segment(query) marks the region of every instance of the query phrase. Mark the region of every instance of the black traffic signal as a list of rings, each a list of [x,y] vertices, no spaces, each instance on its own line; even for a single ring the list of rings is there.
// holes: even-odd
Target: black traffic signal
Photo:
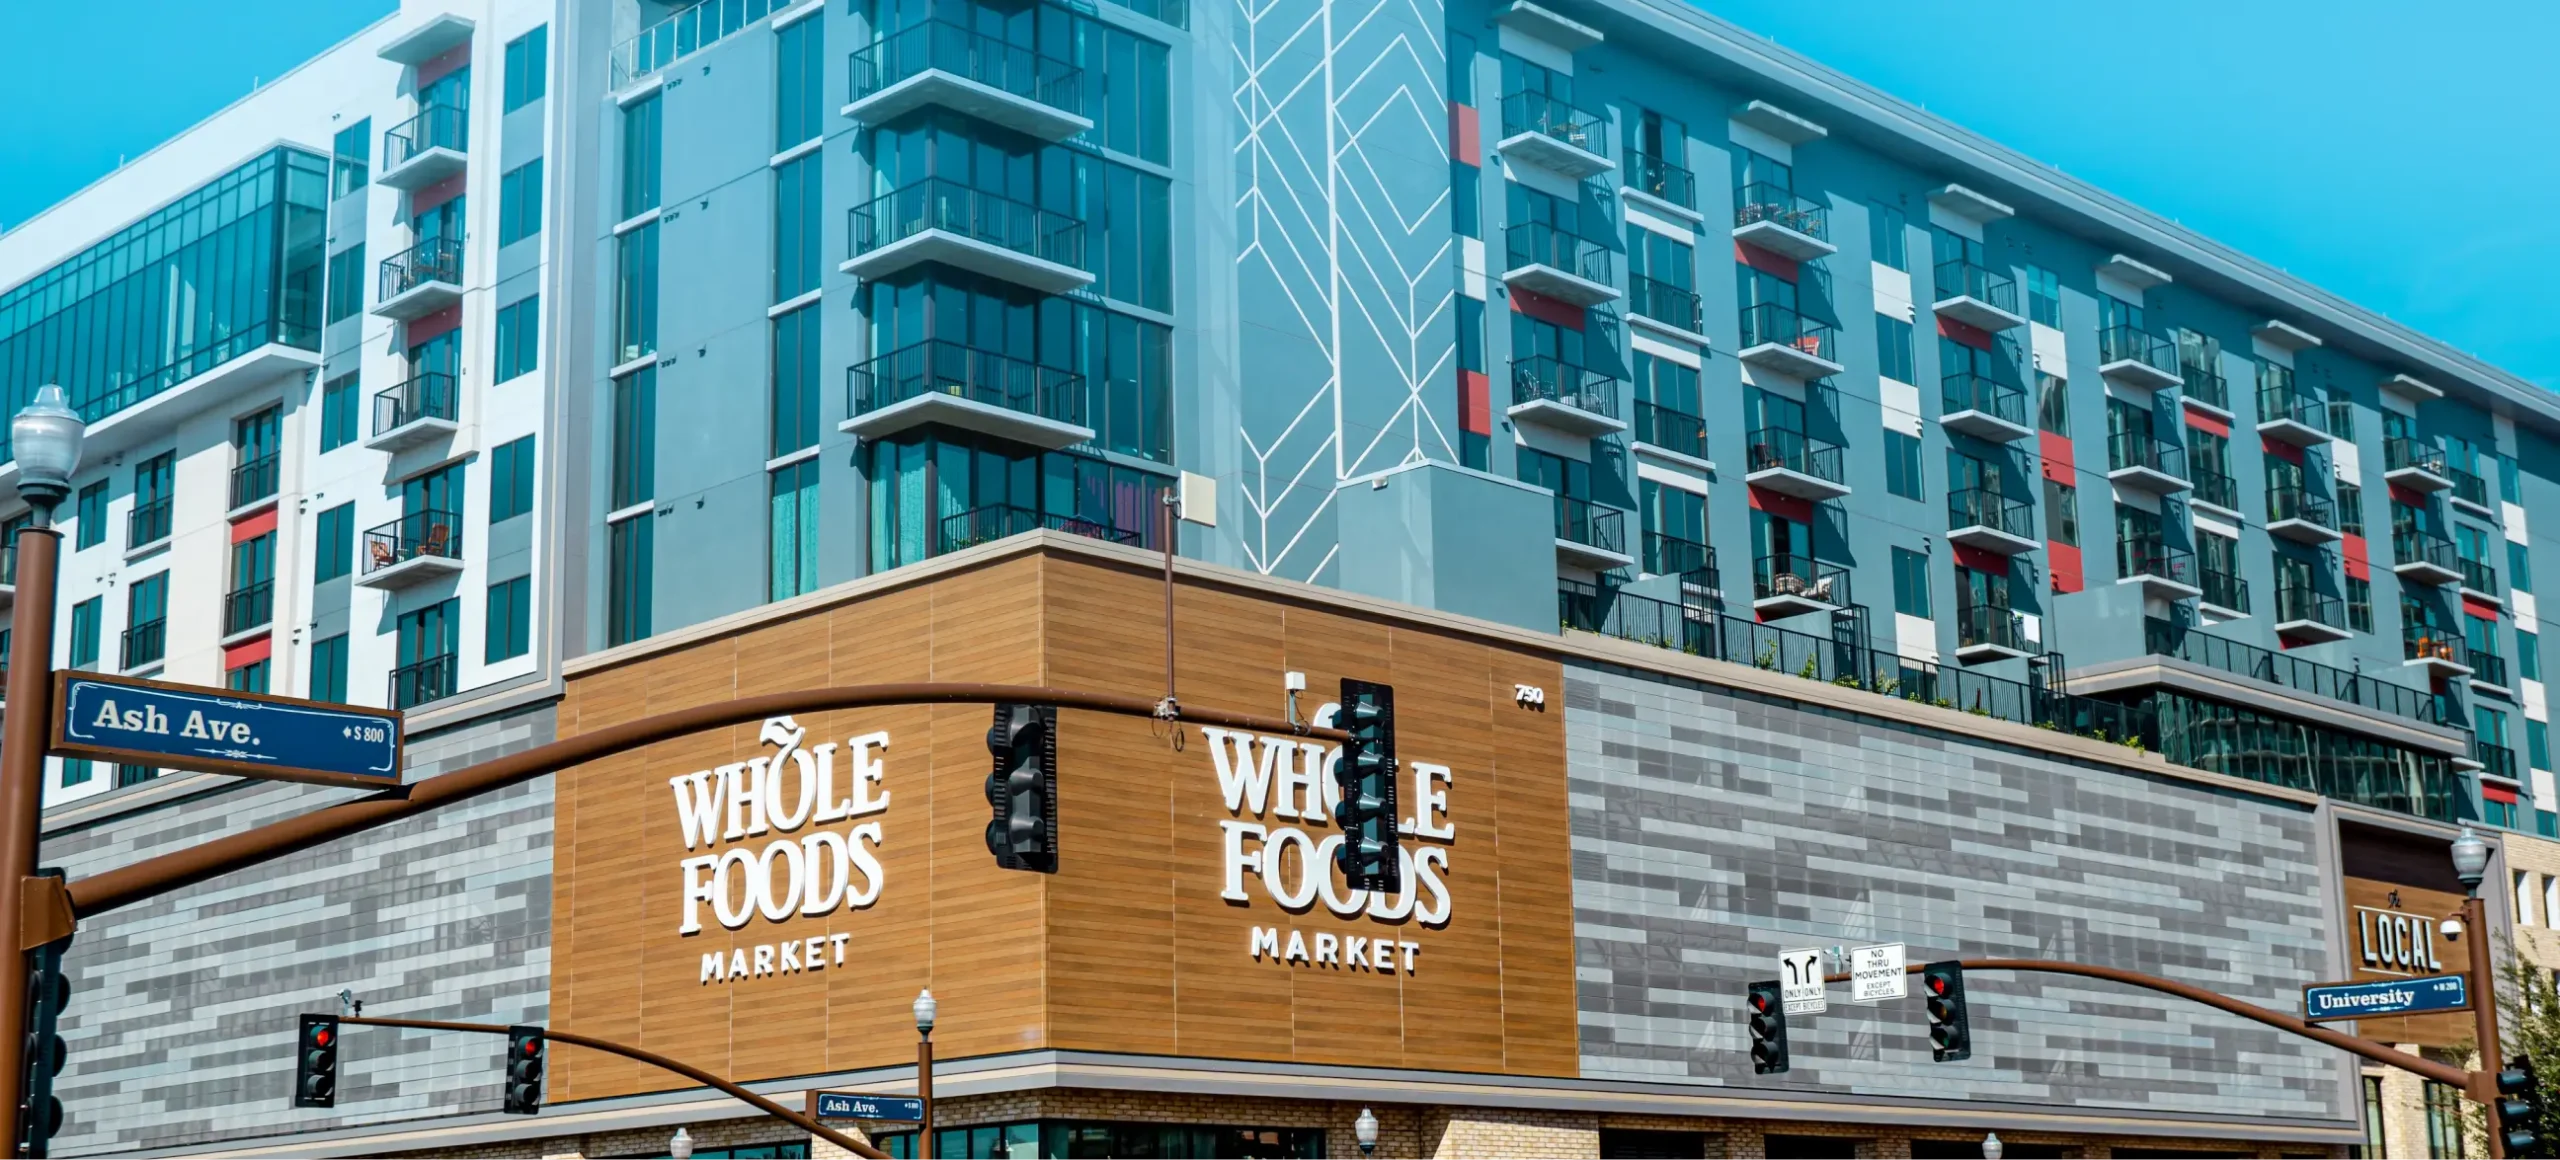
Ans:
[[[1967,1060],[1971,1054],[1970,1031],[1961,963],[1956,961],[1942,961],[1924,966],[1922,978],[1928,1016],[1930,1020],[1930,1038],[1934,1060],[1940,1062]]]
[[[1351,736],[1333,773],[1340,795],[1333,814],[1344,836],[1335,861],[1351,888],[1391,891],[1402,889],[1398,826],[1397,775],[1393,687],[1344,677],[1336,724]]]
[[[503,1111],[510,1114],[530,1115],[539,1113],[542,1103],[545,1043],[544,1031],[538,1027],[517,1025],[509,1027],[504,1079]]]
[[[1748,984],[1747,1007],[1753,1068],[1756,1074],[1782,1073],[1789,1070],[1787,1032],[1781,985],[1776,979]]]
[[[1054,873],[1057,869],[1056,754],[1056,707],[1045,705],[999,703],[987,738],[994,765],[985,785],[993,815],[986,832],[986,844],[1002,868]]]
[[[66,1044],[58,1032],[59,1018],[69,999],[71,987],[60,965],[70,940],[66,937],[27,952],[29,969],[24,1021],[23,1082],[24,1101],[19,1110],[19,1155],[34,1157],[48,1156],[49,1140],[60,1128],[64,1117],[61,1102],[53,1093],[54,1080],[67,1062]]]
[[[334,1108],[340,1031],[339,1020],[336,1016],[305,1014],[301,1016],[297,1055],[297,1072],[293,1102],[294,1107]]]
[[[2542,1110],[2539,1082],[2529,1056],[2519,1055],[2508,1060],[2496,1076],[2498,1098],[2493,1107],[2497,1130],[2503,1138],[2505,1155],[2512,1157],[2544,1156],[2539,1126]]]

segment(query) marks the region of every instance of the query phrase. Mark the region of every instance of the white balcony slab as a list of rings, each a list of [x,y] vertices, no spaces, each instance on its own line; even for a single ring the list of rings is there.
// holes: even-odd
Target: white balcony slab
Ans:
[[[375,177],[375,182],[387,188],[413,193],[464,172],[468,165],[465,152],[446,146],[438,145],[410,153],[397,164],[385,166]]]
[[[428,277],[391,296],[377,300],[368,311],[376,316],[403,322],[411,321],[443,309],[460,301],[464,289],[458,283],[438,275]]]
[[[1801,262],[1827,257],[1837,252],[1835,244],[1765,218],[1736,226],[1733,231],[1734,240],[1767,252]]]
[[[472,20],[452,13],[440,13],[381,46],[377,51],[377,58],[411,67],[422,65],[469,40],[476,26]]]
[[[2129,386],[2147,390],[2159,390],[2181,385],[2184,380],[2180,374],[2159,367],[2142,359],[2121,358],[2101,363],[2099,370],[2103,376]]]
[[[459,574],[465,563],[457,557],[420,552],[400,561],[362,572],[354,581],[358,586],[386,590],[403,589]]]
[[[2147,464],[2110,469],[2108,477],[2111,482],[2161,495],[2168,495],[2189,490],[2192,485],[2189,481]]]
[[[458,429],[457,423],[450,419],[432,416],[420,416],[364,439],[365,447],[379,451],[396,452],[442,439],[450,438]]]
[[[2026,319],[2021,315],[1969,294],[1938,299],[1932,309],[1937,315],[1984,331],[1997,332],[2025,325]]]
[[[2293,517],[2269,521],[2265,526],[2269,534],[2275,536],[2314,546],[2337,542],[2343,538],[2343,533],[2338,530],[2305,518]]]
[[[1841,373],[1845,369],[1843,365],[1804,349],[1797,344],[1772,341],[1743,348],[1736,357],[1759,369],[1792,378],[1809,381]]]
[[[2040,541],[1985,524],[1974,523],[1951,528],[1947,534],[1947,539],[1954,543],[2011,556],[2023,555],[2043,547]]]
[[[1532,129],[1508,135],[1496,144],[1496,151],[1509,160],[1578,181],[1615,169],[1615,163],[1586,144],[1577,144],[1538,130]]]
[[[1845,483],[1830,480],[1788,467],[1766,467],[1749,473],[1745,480],[1749,486],[1814,502],[1824,502],[1849,495],[1852,489]]]
[[[1088,286],[1095,279],[1091,272],[942,229],[925,229],[840,262],[839,270],[865,280],[882,279],[923,263],[937,262],[1054,295]]]
[[[940,69],[927,69],[841,106],[840,114],[858,123],[875,126],[925,106],[947,108],[1049,142],[1065,141],[1093,128],[1089,118]]]
[[[2289,351],[2297,351],[2322,346],[2322,340],[2299,327],[2278,319],[2268,319],[2253,327],[2252,333],[2254,337],[2273,346]]]
[[[1738,106],[1731,115],[1732,120],[1742,123],[1792,145],[1802,144],[1828,136],[1828,128],[1762,100],[1753,100]]]
[[[861,440],[882,439],[920,426],[935,425],[978,433],[1046,450],[1059,450],[1090,441],[1095,433],[1089,428],[948,393],[929,391],[887,406],[861,413],[839,423],[839,429]]]
[[[1580,437],[1597,437],[1619,433],[1629,429],[1625,421],[1568,404],[1556,399],[1535,398],[1528,401],[1514,404],[1507,409],[1506,415],[1516,422],[1533,423],[1549,429]]]
[[[1570,19],[1526,0],[1517,0],[1495,17],[1497,23],[1533,37],[1568,53],[1578,52],[1603,42],[1603,34],[1598,30]]]
[[[1614,286],[1578,275],[1544,263],[1533,262],[1505,270],[1503,277],[1505,284],[1515,289],[1523,289],[1579,306],[1590,307],[1618,299],[1622,293]]]
[[[2013,442],[2031,438],[2035,433],[2033,429],[1988,411],[1968,408],[1943,414],[1939,422],[1943,428],[1992,442]]]

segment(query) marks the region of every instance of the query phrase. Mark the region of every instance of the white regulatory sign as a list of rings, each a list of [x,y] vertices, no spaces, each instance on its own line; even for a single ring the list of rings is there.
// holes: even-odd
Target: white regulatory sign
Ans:
[[[1888,999],[1898,999],[1906,996],[1906,959],[1904,943],[1856,947],[1851,950],[1852,1001],[1860,1003],[1873,1003]]]
[[[1780,957],[1780,974],[1784,1011],[1788,1016],[1823,1013],[1827,1008],[1825,974],[1822,963],[1823,953],[1819,948],[1783,950]]]

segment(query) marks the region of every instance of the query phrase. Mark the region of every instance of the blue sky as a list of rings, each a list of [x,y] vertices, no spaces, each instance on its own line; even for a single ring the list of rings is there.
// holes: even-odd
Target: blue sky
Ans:
[[[2537,0],[2479,0],[2423,7],[2389,0],[2152,0],[2136,5],[2016,0],[1917,3],[1876,0],[1715,0],[1706,7],[1728,20],[2387,315],[2548,386],[2560,385],[2560,87],[2550,83],[2551,45],[2560,44],[2560,6]],[[239,0],[223,5],[147,0],[138,4],[21,4],[9,17],[17,43],[43,46],[0,72],[0,225],[21,221],[158,143],[395,7],[394,0]]]

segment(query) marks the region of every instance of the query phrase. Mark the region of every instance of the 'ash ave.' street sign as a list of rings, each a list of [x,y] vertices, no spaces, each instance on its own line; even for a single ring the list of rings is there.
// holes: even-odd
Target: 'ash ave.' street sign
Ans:
[[[62,670],[56,674],[52,752],[123,763],[165,765],[269,779],[302,781],[365,788],[397,787],[401,782],[403,719],[401,712],[197,686]]]

